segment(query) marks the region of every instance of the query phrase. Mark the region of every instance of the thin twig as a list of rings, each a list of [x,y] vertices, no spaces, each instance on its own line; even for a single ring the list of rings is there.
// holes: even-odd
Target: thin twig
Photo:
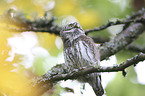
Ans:
[[[127,20],[133,19],[142,15],[145,13],[145,9],[143,7],[142,9],[134,13],[133,12],[131,16],[126,16]]]
[[[45,32],[50,33],[54,33],[55,35],[59,35],[59,33],[61,29],[62,28],[56,27],[54,27],[50,29],[46,28],[14,28],[10,27],[4,28],[4,27],[0,29],[5,29],[10,31],[13,32],[29,32],[27,31],[36,32],[43,32],[44,33]]]
[[[87,34],[91,32],[104,30],[105,29],[111,26],[116,25],[125,24],[129,24],[135,22],[133,23],[137,22],[141,22],[145,20],[142,19],[145,19],[145,18],[135,19],[135,18],[140,16],[144,14],[145,13],[145,9],[143,7],[142,10],[137,11],[139,12],[134,13],[130,16],[127,16],[126,20],[121,20],[123,21],[119,20],[118,20],[114,22],[109,21],[108,23],[99,27],[97,27],[93,29],[88,29],[84,32]]]
[[[97,28],[92,29],[88,29],[84,32],[87,34],[91,32],[104,30],[105,29],[111,26],[123,24],[127,24],[140,22],[144,22],[144,19],[142,18],[134,20],[124,20],[120,21],[122,20],[118,20],[115,22],[108,22],[107,24]]]

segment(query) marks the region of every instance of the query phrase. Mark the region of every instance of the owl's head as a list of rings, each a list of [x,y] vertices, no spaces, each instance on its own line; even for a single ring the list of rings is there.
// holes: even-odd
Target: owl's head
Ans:
[[[85,33],[81,26],[78,22],[73,22],[75,23],[71,23],[67,25],[61,30],[60,35],[63,40],[66,39],[70,39],[71,40],[76,38],[80,36],[81,35],[85,34]]]

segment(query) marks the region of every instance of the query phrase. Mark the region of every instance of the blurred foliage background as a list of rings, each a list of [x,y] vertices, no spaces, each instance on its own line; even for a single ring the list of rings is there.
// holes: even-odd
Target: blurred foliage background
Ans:
[[[63,58],[62,47],[62,43],[60,37],[53,34],[45,33],[37,32],[39,33],[29,32],[10,32],[7,30],[2,29],[2,27],[6,27],[7,25],[3,23],[0,23],[0,96],[27,96],[33,96],[33,92],[35,89],[31,87],[27,87],[26,85],[32,77],[40,76],[45,73],[53,66],[56,64],[64,62]],[[127,15],[131,15],[131,13],[140,9],[145,5],[145,0],[0,0],[0,15],[4,14],[5,11],[11,8],[18,11],[23,11],[26,17],[32,20],[39,18],[44,18],[44,13],[47,12],[47,18],[52,18],[53,16],[57,17],[56,22],[59,26],[63,26],[66,22],[77,21],[82,25],[83,29],[89,29],[100,26],[108,22],[109,19],[113,21],[117,19],[121,19],[126,18]],[[145,96],[145,83],[138,82],[138,77],[136,69],[131,67],[127,69],[129,73],[125,79],[119,71],[113,79],[109,82],[105,88],[106,92],[106,96]],[[121,30],[122,26],[115,26],[99,32],[89,34],[89,36],[100,36],[106,38],[112,38]],[[116,54],[116,59],[118,64],[133,56],[138,53],[127,50],[123,50]],[[43,95],[44,96],[66,96],[64,95],[58,94],[63,90],[62,86],[58,85],[57,86]],[[140,38],[134,42],[136,44],[140,46],[145,46],[144,39],[145,35],[143,34]],[[71,95],[74,96],[79,96],[77,95]]]

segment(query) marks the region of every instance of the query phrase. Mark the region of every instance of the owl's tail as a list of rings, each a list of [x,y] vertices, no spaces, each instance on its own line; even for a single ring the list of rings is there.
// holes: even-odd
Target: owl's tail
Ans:
[[[81,82],[85,82],[89,83],[92,87],[94,91],[97,96],[102,96],[104,94],[104,90],[101,83],[101,77],[100,73],[92,73],[90,74],[86,75],[88,76],[82,76],[77,79]]]
[[[92,87],[94,91],[97,96],[102,96],[104,94],[104,90],[101,83],[101,75],[98,73],[93,73],[89,75],[90,80],[87,80],[90,82],[88,82]]]

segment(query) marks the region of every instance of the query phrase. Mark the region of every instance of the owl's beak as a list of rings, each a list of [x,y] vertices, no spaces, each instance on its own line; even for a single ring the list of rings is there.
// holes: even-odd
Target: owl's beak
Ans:
[[[75,28],[80,28],[80,25],[77,23],[76,22]]]

